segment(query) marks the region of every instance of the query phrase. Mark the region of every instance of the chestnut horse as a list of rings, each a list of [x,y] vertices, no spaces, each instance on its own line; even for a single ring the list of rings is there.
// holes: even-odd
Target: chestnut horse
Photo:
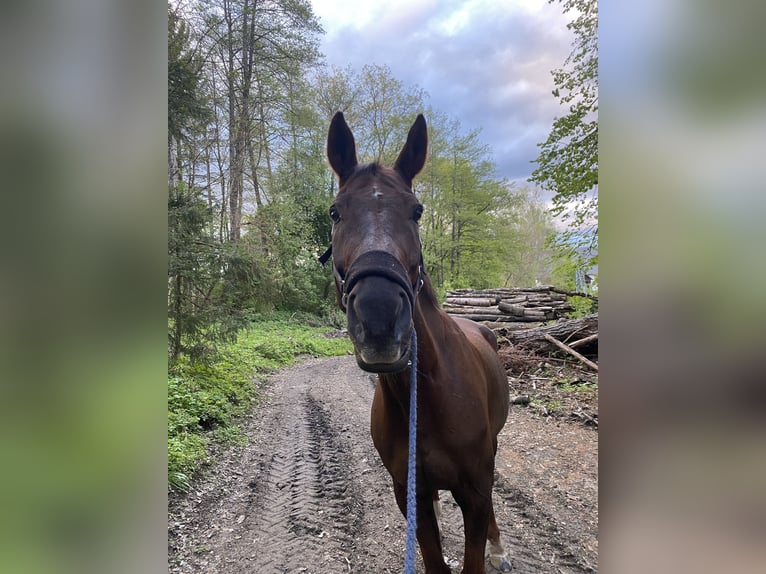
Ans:
[[[462,510],[465,536],[464,574],[484,573],[485,547],[488,540],[491,565],[502,570],[511,569],[501,542],[492,504],[492,493],[497,437],[506,420],[509,408],[509,390],[504,369],[499,359],[495,335],[489,328],[468,320],[450,318],[440,307],[423,265],[418,225],[423,209],[412,190],[412,181],[425,165],[428,141],[425,118],[419,114],[392,169],[377,163],[358,165],[354,137],[340,111],[332,118],[327,141],[327,157],[339,180],[339,191],[329,211],[333,221],[332,243],[333,267],[339,304],[347,316],[348,331],[359,367],[378,374],[371,415],[372,441],[392,478],[397,504],[406,517],[410,370],[409,364],[412,327],[417,333],[417,390],[418,396],[416,468],[417,537],[427,574],[450,573],[444,560],[437,518],[438,490],[449,490]]]

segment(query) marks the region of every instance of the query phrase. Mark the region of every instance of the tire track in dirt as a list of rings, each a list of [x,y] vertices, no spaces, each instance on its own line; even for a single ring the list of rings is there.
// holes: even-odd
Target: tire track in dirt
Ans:
[[[365,525],[365,509],[376,509],[383,498],[393,499],[384,470],[377,467],[369,432],[369,407],[373,391],[368,377],[350,360],[310,360],[275,375],[264,387],[264,396],[247,430],[249,444],[243,449],[233,449],[197,486],[186,500],[180,497],[170,505],[169,538],[170,572],[271,573],[296,572],[312,573],[377,571],[366,567],[367,560],[376,558],[375,542]],[[373,485],[377,488],[365,493],[365,486]],[[375,515],[368,520],[378,527]]]
[[[549,571],[564,574],[589,574],[597,572],[589,563],[572,550],[570,541],[560,535],[556,521],[542,505],[534,500],[522,490],[510,484],[508,480],[498,476],[494,488],[494,499],[502,503],[516,525],[522,525],[523,536],[517,537],[506,537],[504,541],[506,549],[512,557],[515,574],[530,574]]]
[[[290,440],[279,442],[276,446],[278,450],[272,457],[264,482],[259,488],[259,499],[263,502],[260,516],[253,523],[252,530],[258,534],[254,539],[259,550],[250,565],[253,572],[289,572],[300,565],[286,563],[286,556],[302,561],[315,556],[348,557],[353,540],[353,534],[364,515],[360,512],[353,512],[353,500],[360,498],[346,471],[349,465],[347,447],[331,424],[329,416],[320,403],[305,393],[300,406],[301,415],[292,430]],[[336,560],[337,564],[329,563],[323,566],[329,570],[342,571],[349,563]],[[311,564],[302,567],[311,569]]]
[[[187,497],[171,498],[169,517],[169,572],[173,574],[207,573],[236,574],[299,574],[398,573],[402,571],[405,523],[395,503],[390,479],[378,458],[369,434],[369,412],[373,391],[369,376],[359,370],[351,356],[327,359],[310,359],[274,375],[264,386],[262,400],[246,428],[249,445],[227,450]],[[578,551],[579,539],[559,529],[551,514],[557,511],[531,492],[526,480],[511,479],[497,473],[494,497],[496,512],[503,539],[517,574],[545,573],[583,574],[597,571],[589,566],[588,555]],[[460,511],[449,493],[444,493],[441,525],[445,554],[456,573],[463,553],[463,526]],[[495,572],[487,561],[487,573]],[[515,431],[507,426],[503,433]]]
[[[502,541],[512,564],[514,574],[535,574],[540,573],[563,574],[591,574],[597,571],[572,547],[574,543],[560,534],[555,521],[540,503],[496,473],[493,491],[493,501]],[[459,572],[458,562],[462,563],[463,543],[463,521],[460,509],[449,492],[439,492],[443,516],[440,525],[445,556],[454,572]],[[487,559],[484,564],[487,573],[498,574]]]

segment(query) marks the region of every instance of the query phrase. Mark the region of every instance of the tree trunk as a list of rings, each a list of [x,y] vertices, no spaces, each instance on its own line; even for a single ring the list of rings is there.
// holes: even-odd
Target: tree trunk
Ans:
[[[169,187],[172,187],[174,183],[174,177],[178,170],[177,165],[176,158],[173,152],[173,140],[172,135],[168,131],[168,183]]]
[[[174,301],[172,315],[174,324],[171,339],[171,363],[177,360],[181,350],[181,341],[183,329],[181,308],[182,310],[182,278],[180,274],[176,274],[174,281]]]
[[[237,129],[236,100],[236,87],[234,71],[234,26],[230,3],[224,0],[224,11],[227,27],[227,43],[228,69],[227,80],[229,144],[229,239],[236,242],[239,238],[238,198],[241,188],[241,182],[238,172],[237,165],[238,161],[236,139]]]

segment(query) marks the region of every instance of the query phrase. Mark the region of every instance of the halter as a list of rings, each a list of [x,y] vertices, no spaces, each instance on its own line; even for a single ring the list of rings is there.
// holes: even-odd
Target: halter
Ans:
[[[424,283],[423,276],[423,260],[421,251],[417,278],[414,284],[410,284],[409,277],[400,261],[388,252],[377,250],[373,250],[364,253],[355,260],[349,268],[345,276],[341,274],[334,262],[332,266],[335,279],[341,293],[341,307],[346,313],[348,295],[358,281],[365,277],[372,276],[383,277],[399,285],[406,293],[410,306],[414,310],[415,301]],[[332,245],[319,258],[320,263],[325,264],[332,254]]]

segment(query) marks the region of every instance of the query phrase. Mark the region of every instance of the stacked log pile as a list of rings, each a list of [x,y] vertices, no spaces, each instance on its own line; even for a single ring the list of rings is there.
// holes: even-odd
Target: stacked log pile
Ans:
[[[450,315],[463,317],[476,321],[506,323],[521,323],[550,321],[562,317],[565,312],[573,310],[572,306],[567,300],[568,292],[548,286],[529,288],[503,288],[480,290],[459,289],[447,292],[443,308]]]
[[[529,288],[502,288],[482,290],[459,289],[447,292],[443,308],[449,315],[483,322],[495,331],[502,346],[509,346],[516,354],[520,353],[532,356],[548,355],[552,352],[563,352],[597,371],[599,366],[594,362],[598,355],[598,313],[575,319],[564,318],[565,313],[575,309],[568,300],[568,296],[581,296],[596,300],[592,295],[566,291],[550,286]],[[513,360],[521,360],[518,356]]]

